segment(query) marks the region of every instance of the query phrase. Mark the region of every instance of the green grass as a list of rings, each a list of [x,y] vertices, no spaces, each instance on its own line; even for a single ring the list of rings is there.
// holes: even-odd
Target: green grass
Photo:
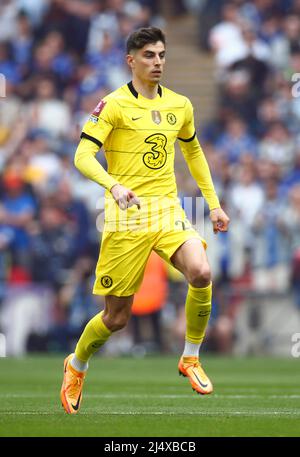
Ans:
[[[178,376],[176,357],[148,357],[144,359],[95,357],[92,361],[86,381],[82,405],[79,415],[67,416],[60,405],[59,394],[62,376],[63,357],[30,357],[22,359],[0,359],[0,436],[59,436],[152,437],[167,436],[171,437],[230,436],[300,436],[300,372],[299,359],[250,358],[226,358],[205,356],[204,366],[214,383],[215,392],[208,396],[201,396],[192,391],[187,379]]]

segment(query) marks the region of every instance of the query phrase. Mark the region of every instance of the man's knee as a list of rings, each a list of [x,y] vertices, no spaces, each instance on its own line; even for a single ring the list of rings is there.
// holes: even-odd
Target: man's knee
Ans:
[[[190,284],[195,287],[205,287],[209,285],[211,281],[211,272],[210,267],[208,263],[204,263],[206,264],[195,265],[191,266],[186,275],[187,279],[189,283]]]
[[[127,325],[128,321],[128,318],[123,316],[116,316],[111,322],[111,331],[115,332],[116,331],[123,329]]]
[[[123,329],[127,324],[130,317],[130,313],[122,311],[123,312],[117,313],[112,313],[108,312],[103,314],[103,320],[106,325],[109,329],[110,331],[114,332]]]
[[[127,297],[106,296],[105,301],[105,307],[103,317],[103,321],[109,330],[113,332],[120,330],[126,326],[131,315],[131,308],[133,301],[134,295]]]

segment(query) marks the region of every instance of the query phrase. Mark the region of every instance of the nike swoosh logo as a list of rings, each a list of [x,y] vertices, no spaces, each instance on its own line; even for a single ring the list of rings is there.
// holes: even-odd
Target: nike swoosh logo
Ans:
[[[135,121],[142,118],[143,117],[132,117],[132,120]]]
[[[76,405],[71,404],[72,408],[77,411],[78,410],[81,396],[81,392],[80,394],[77,401]]]
[[[198,313],[198,317],[204,317],[210,314],[212,312],[210,311],[201,311]]]
[[[203,384],[193,369],[193,373],[197,379],[200,385],[204,388],[205,388],[208,386],[208,382],[207,384]]]

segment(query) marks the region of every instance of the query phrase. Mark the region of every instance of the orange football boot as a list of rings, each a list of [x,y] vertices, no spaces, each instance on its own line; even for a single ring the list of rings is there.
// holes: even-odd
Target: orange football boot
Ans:
[[[79,411],[82,399],[82,390],[85,377],[85,372],[79,372],[71,366],[70,361],[74,354],[71,354],[65,358],[64,363],[64,374],[63,381],[60,394],[62,404],[67,414],[75,414]]]
[[[191,357],[182,356],[179,361],[178,366],[179,374],[185,377],[188,377],[193,389],[198,393],[203,395],[213,393],[213,386],[210,380],[205,373],[202,367],[198,357]]]

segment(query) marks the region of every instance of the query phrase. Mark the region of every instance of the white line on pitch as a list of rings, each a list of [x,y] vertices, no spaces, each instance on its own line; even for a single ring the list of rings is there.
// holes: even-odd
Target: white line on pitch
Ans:
[[[195,394],[141,394],[102,394],[85,394],[85,398],[113,399],[124,399],[128,398],[139,399],[178,399],[182,398],[187,399],[191,399],[200,398]],[[245,399],[249,398],[274,399],[300,399],[300,394],[237,394],[235,395],[231,394],[213,394],[208,398],[223,399]],[[0,392],[0,398],[52,398],[52,396],[56,395],[55,393],[51,394],[46,394],[40,393],[34,394],[30,393],[16,394],[15,393],[9,394],[10,393],[2,394]]]
[[[97,414],[98,415],[104,415],[111,416],[115,415],[120,416],[124,415],[127,416],[151,416],[155,415],[172,416],[214,416],[249,416],[253,417],[258,416],[300,416],[300,411],[231,411],[214,411],[210,412],[208,411],[186,412],[154,411],[150,412],[142,411],[141,412],[135,411],[126,411],[128,412],[120,411],[99,411],[97,412],[81,412],[79,416],[86,415],[88,416]],[[44,415],[48,415],[46,416],[61,414],[58,412],[45,412],[29,411],[8,411],[6,412],[2,411],[0,415],[38,415],[36,416]]]

